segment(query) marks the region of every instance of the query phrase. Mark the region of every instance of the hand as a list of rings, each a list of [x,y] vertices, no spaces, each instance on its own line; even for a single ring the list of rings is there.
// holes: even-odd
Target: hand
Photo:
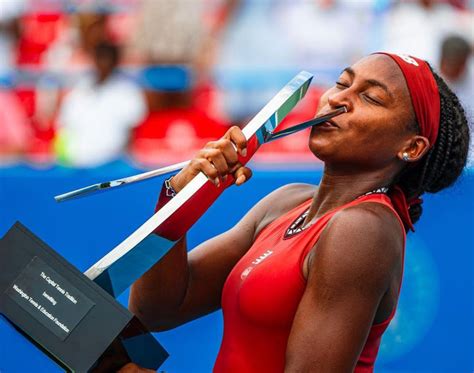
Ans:
[[[157,371],[144,368],[141,367],[133,363],[129,363],[125,365],[121,368],[121,369],[116,372],[118,373],[157,373],[155,372]]]
[[[221,139],[207,143],[204,148],[200,150],[187,166],[171,179],[171,185],[177,193],[186,186],[199,172],[203,172],[214,185],[219,186],[221,181],[225,182],[229,174],[233,176],[236,185],[241,185],[251,178],[252,174],[251,170],[239,163],[238,155],[245,157],[247,153],[247,141],[241,130],[236,126],[232,126]]]

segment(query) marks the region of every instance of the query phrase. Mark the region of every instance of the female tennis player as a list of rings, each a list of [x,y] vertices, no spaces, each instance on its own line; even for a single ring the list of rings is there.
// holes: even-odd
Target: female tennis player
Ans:
[[[366,57],[342,72],[336,84],[322,96],[317,115],[345,105],[347,112],[320,126],[312,128],[308,146],[314,155],[324,162],[324,173],[320,185],[291,184],[274,191],[259,202],[230,230],[203,243],[187,254],[186,239],[182,238],[166,256],[132,286],[129,308],[153,331],[169,329],[221,308],[224,316],[224,335],[214,368],[214,372],[372,372],[382,335],[394,317],[402,279],[406,233],[420,217],[422,212],[420,196],[427,192],[434,193],[453,184],[465,166],[470,141],[467,120],[458,99],[426,62],[414,57],[379,53]],[[167,183],[161,201],[181,189],[201,171],[216,183],[231,174],[238,186],[251,178],[251,170],[238,164],[238,153],[245,153],[246,141],[241,131],[233,126],[221,140],[209,143],[200,151],[189,165]],[[130,363],[122,371],[140,369]]]

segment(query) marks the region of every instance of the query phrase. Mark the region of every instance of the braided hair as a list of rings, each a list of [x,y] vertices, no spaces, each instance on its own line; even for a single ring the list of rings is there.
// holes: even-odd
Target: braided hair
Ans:
[[[398,176],[394,183],[402,188],[408,200],[416,198],[426,193],[435,193],[452,185],[461,174],[466,164],[468,154],[470,137],[468,122],[465,112],[458,98],[439,75],[430,67],[438,87],[440,98],[440,125],[437,139],[434,145],[422,159],[414,165],[407,165]],[[411,205],[409,212],[413,224],[419,219],[422,213],[421,203]],[[415,132],[421,133],[416,122],[410,125]]]

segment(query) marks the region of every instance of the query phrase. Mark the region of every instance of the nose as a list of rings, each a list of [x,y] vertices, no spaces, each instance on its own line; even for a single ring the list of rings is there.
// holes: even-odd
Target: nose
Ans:
[[[347,89],[339,91],[333,93],[328,96],[328,104],[329,104],[331,108],[345,107],[346,108],[346,112],[350,112],[353,108],[353,104]]]

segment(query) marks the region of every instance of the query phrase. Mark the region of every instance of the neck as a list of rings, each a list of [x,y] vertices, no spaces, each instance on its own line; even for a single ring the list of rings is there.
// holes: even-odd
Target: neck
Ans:
[[[350,202],[364,194],[380,187],[389,186],[393,178],[394,173],[388,171],[387,169],[358,172],[340,171],[325,167],[319,187],[313,198],[309,212],[303,224],[307,225],[314,219],[318,218],[333,209]]]
[[[103,84],[113,73],[113,69],[112,71],[106,72],[97,72],[96,77],[96,84],[99,85]]]

